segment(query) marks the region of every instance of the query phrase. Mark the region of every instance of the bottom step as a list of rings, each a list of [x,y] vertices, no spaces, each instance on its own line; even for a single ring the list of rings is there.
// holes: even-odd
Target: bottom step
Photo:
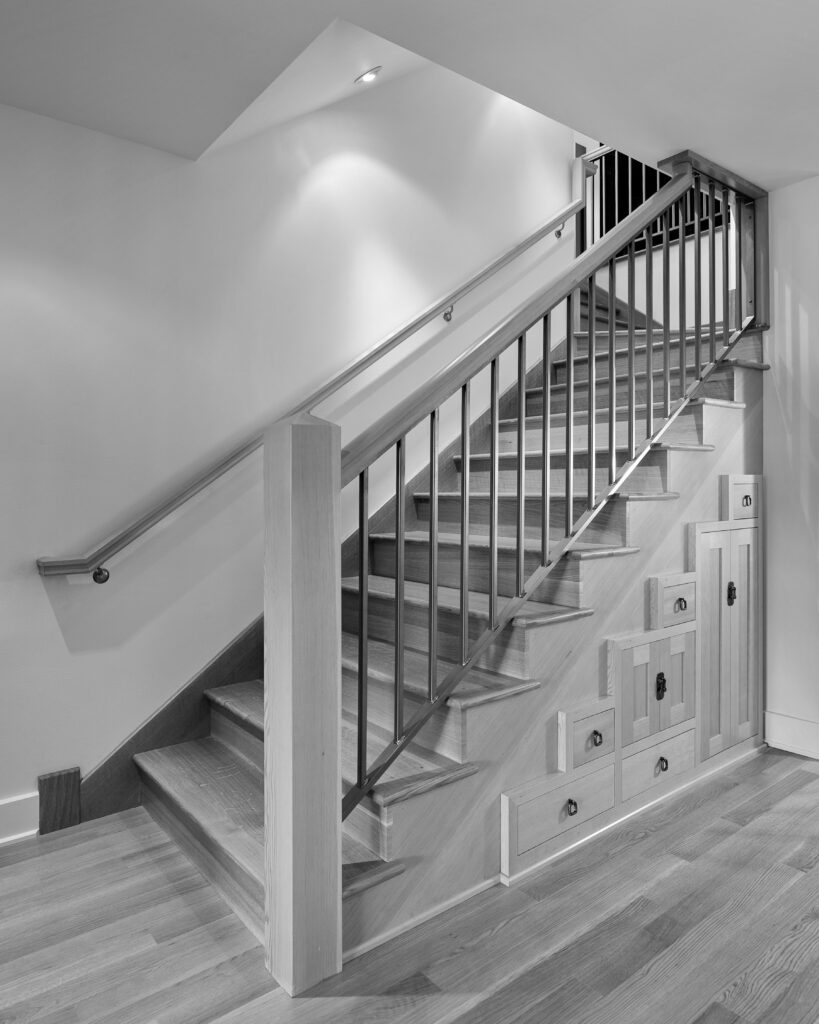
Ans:
[[[168,831],[261,942],[264,930],[264,793],[261,773],[215,738],[207,738],[135,755],[143,782],[143,803],[156,820]],[[402,862],[385,863],[350,837],[342,835],[342,899],[347,899],[404,871]]]

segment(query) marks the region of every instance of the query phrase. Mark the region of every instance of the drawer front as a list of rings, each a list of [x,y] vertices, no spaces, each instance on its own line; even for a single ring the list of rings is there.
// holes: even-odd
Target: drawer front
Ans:
[[[649,617],[651,629],[660,629],[686,622],[694,622],[696,618],[696,577],[694,572],[671,574],[649,578]]]
[[[662,741],[637,753],[624,757],[622,761],[622,800],[626,801],[693,768],[695,761],[695,733],[693,729],[667,740]]]
[[[731,488],[731,519],[754,519],[759,517],[759,486],[758,482],[741,483],[732,481]]]
[[[614,748],[614,709],[609,709],[575,721],[572,734],[573,766],[577,767],[612,752]]]
[[[518,805],[517,813],[518,817],[517,851],[519,855],[613,807],[614,803],[614,766],[612,765],[553,790],[536,796]]]

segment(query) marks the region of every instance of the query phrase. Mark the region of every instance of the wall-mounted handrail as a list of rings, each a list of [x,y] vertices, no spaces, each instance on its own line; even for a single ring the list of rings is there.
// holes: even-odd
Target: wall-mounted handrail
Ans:
[[[440,317],[450,321],[456,304],[543,239],[554,233],[559,235],[565,225],[585,208],[586,198],[585,177],[596,172],[595,160],[611,149],[604,146],[582,156],[575,165],[574,186],[575,198],[540,227],[444,297],[438,300],[407,324],[357,358],[327,383],[281,418],[288,419],[313,410],[382,358],[397,348],[424,327]],[[193,477],[169,497],[105,541],[86,555],[70,558],[39,557],[36,564],[41,575],[48,576],[92,573],[95,582],[104,583],[110,576],[104,564],[261,447],[264,434],[263,430],[246,440],[201,473]]]

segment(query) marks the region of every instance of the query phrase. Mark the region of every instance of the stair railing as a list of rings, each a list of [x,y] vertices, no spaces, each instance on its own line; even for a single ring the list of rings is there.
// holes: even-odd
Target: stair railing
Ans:
[[[656,442],[690,402],[754,320],[761,324],[760,308],[767,308],[765,192],[689,152],[666,161],[671,180],[572,263],[569,271],[517,310],[509,319],[356,439],[342,454],[341,486],[359,481],[357,778],[342,799],[342,816],[348,816],[548,577],[563,554],[572,548]],[[374,461],[392,450],[395,462],[394,736],[377,757],[368,761],[367,666],[369,549],[369,473]],[[407,721],[404,714],[405,452],[407,434],[426,420],[429,424],[430,489],[427,645],[430,675],[426,700]],[[457,651],[446,652],[454,665],[441,681],[436,678],[438,599],[438,417],[443,402],[461,393],[460,640]],[[485,627],[473,638],[470,626],[470,429],[474,416],[470,395],[476,375],[489,368],[489,579]],[[517,350],[515,582],[513,595],[502,604],[498,589],[499,359],[512,346]],[[527,347],[534,336],[543,359],[543,402],[540,447],[541,463],[539,565],[526,576]],[[623,276],[627,293],[625,439],[618,438],[617,333],[614,297]],[[560,307],[565,309],[566,359],[566,410],[557,425],[550,405],[551,359]],[[562,502],[553,491],[551,476],[552,440],[558,430],[564,435],[565,481]],[[597,340],[605,341],[600,361],[608,364],[608,417],[598,426]],[[635,326],[637,243],[642,242],[646,326],[639,334]],[[596,330],[597,290],[602,276],[608,288],[608,322],[602,335]],[[581,338],[575,324],[582,288],[588,295],[589,331]],[[597,457],[600,444],[605,448],[606,487],[597,484]],[[693,222],[692,240],[679,230],[672,262],[672,224],[683,225]],[[587,384],[581,393],[574,374],[580,359],[587,363]],[[576,490],[575,466],[587,465],[586,487]],[[576,401],[582,393],[587,406],[584,425],[576,413]],[[672,337],[679,339],[679,360],[672,364]],[[553,520],[552,503],[562,504],[559,527]],[[638,379],[644,392],[642,410],[637,401]],[[551,537],[556,525],[563,535],[553,543]],[[661,321],[655,324],[655,292]],[[672,325],[672,306],[676,303],[676,325]]]

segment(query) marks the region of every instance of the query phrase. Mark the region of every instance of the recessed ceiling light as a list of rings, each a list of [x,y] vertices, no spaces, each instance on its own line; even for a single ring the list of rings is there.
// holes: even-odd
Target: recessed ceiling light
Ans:
[[[383,66],[376,66],[364,72],[354,80],[355,84],[365,84],[373,82],[381,71]]]

